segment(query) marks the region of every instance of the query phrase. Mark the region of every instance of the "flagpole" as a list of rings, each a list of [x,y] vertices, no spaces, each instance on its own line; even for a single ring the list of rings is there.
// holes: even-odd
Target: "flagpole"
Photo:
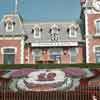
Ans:
[[[15,12],[17,15],[18,11],[18,0],[16,0],[15,3]]]

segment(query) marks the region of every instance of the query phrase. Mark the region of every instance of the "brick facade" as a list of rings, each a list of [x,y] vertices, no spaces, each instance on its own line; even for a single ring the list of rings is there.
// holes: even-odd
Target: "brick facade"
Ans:
[[[3,55],[1,49],[5,47],[9,47],[7,48],[12,47],[16,48],[17,51],[15,55],[15,64],[20,64],[21,62],[21,49],[20,51],[21,47],[21,42],[20,44],[21,40],[11,40],[7,39],[9,40],[5,39],[7,40],[4,39],[2,40],[0,40],[0,64],[3,64]]]
[[[89,58],[89,63],[96,63],[96,59],[95,50],[95,46],[100,45],[100,40],[99,36],[96,36],[96,20],[100,19],[100,14],[87,14],[87,20],[88,26],[87,24],[88,30],[87,29],[88,32],[88,36],[87,37],[89,41],[88,45],[87,43],[88,47],[89,55],[88,54]]]

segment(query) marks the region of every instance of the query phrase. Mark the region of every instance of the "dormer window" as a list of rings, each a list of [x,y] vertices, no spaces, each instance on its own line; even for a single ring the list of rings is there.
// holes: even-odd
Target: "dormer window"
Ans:
[[[35,26],[33,30],[32,28],[32,33],[34,33],[34,38],[41,38],[41,36],[42,28],[41,28],[37,26],[36,27]]]
[[[60,30],[58,27],[59,26],[53,25],[50,30],[49,33],[50,31],[51,40],[56,41],[58,40],[58,34]]]
[[[14,28],[15,22],[10,21],[6,21],[5,24],[5,28],[6,32],[13,32]]]
[[[75,27],[73,26],[71,26],[69,32],[69,37],[74,38],[78,37],[77,36],[77,32]]]

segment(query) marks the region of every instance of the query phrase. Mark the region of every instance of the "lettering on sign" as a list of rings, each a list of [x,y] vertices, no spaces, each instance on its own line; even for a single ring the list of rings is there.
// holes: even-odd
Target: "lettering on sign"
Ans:
[[[76,42],[57,42],[53,43],[32,43],[31,45],[35,47],[42,46],[78,46],[78,43]]]

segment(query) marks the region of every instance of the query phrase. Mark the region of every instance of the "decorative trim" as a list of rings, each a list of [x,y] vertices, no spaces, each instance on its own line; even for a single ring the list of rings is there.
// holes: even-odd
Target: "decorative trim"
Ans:
[[[85,13],[90,14],[100,14],[100,11],[97,11],[92,8],[90,9],[85,9]]]
[[[12,46],[8,47],[2,47],[1,50],[1,54],[4,54],[4,49],[8,49],[7,48],[11,49],[15,49],[15,55],[17,52],[17,48],[15,47],[10,47]]]
[[[23,38],[19,37],[0,37],[0,40],[21,40]]]
[[[56,27],[57,29],[58,27],[58,25],[54,24],[51,26],[51,29]]]
[[[31,43],[31,46],[34,47],[47,47],[51,46],[52,47],[56,46],[60,47],[64,46],[62,47],[67,46],[78,46],[78,42],[76,41],[72,41],[70,42],[58,42],[50,43],[52,42],[46,43]]]

